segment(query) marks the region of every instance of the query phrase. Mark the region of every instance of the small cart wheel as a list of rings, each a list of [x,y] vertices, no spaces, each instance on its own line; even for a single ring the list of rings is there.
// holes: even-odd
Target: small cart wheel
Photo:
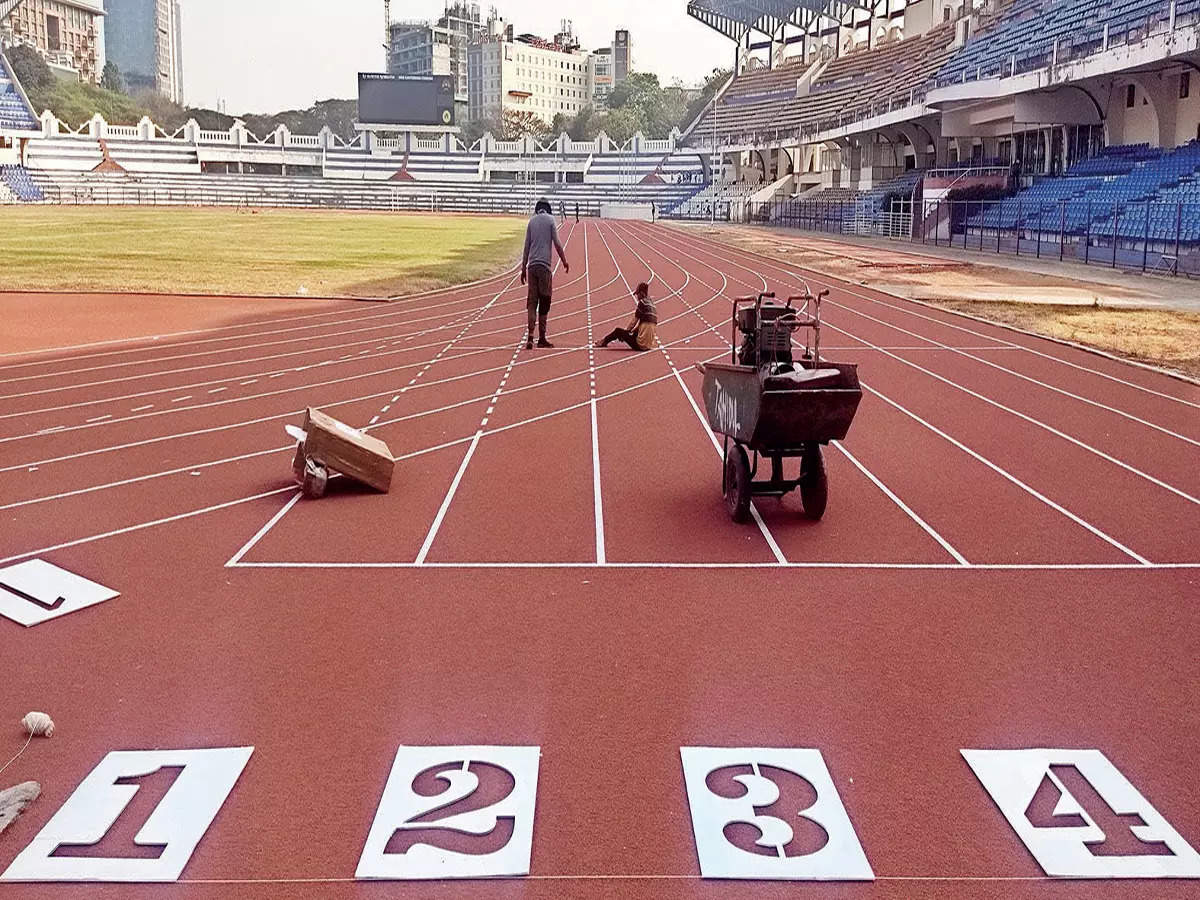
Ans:
[[[821,450],[817,445],[805,452],[803,459],[803,470],[799,486],[805,517],[814,521],[822,519],[826,510],[828,498],[828,481]]]
[[[744,447],[735,443],[726,454],[724,496],[729,513],[733,521],[740,524],[747,523],[750,519],[751,489],[751,475],[748,457]]]
[[[311,459],[306,461],[302,486],[304,496],[310,500],[321,499],[325,494],[328,481],[328,471],[324,466]]]

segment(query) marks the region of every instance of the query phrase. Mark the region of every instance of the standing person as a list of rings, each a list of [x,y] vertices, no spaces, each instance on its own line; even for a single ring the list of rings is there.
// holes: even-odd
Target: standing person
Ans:
[[[635,296],[637,303],[634,317],[626,328],[617,328],[596,345],[602,349],[614,341],[622,341],[635,351],[648,351],[652,349],[656,339],[658,319],[655,305],[649,297],[649,286],[644,282],[637,285]]]
[[[534,347],[534,330],[536,321],[539,336],[537,346],[541,348],[553,348],[552,344],[547,340],[547,320],[552,300],[553,286],[552,273],[553,251],[557,251],[565,272],[569,274],[570,268],[557,232],[557,226],[550,203],[543,198],[536,205],[535,214],[528,223],[521,270],[521,282],[528,285],[527,305],[528,323],[526,350]]]

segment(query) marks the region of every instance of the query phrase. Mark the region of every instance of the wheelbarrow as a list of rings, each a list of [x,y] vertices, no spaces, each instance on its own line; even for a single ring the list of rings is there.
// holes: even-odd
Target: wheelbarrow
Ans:
[[[828,504],[828,480],[821,446],[846,438],[862,398],[855,364],[825,362],[820,355],[820,305],[828,291],[813,295],[806,285],[804,293],[780,303],[772,292],[734,301],[732,316],[735,344],[731,363],[711,363],[698,365],[704,377],[703,392],[710,428],[724,437],[722,491],[731,518],[740,524],[750,520],[753,497],[765,496],[781,498],[799,489],[805,517],[820,521]],[[793,335],[800,330],[806,333],[802,354],[796,359]],[[788,478],[784,461],[799,459],[799,471]],[[770,460],[770,478],[758,479],[762,459]]]
[[[392,454],[384,442],[349,426],[320,411],[309,408],[306,413],[302,427],[286,426],[286,432],[298,442],[292,466],[293,476],[307,499],[318,499],[324,496],[329,479],[337,474],[366,485],[381,493],[386,493],[390,490],[395,464]]]

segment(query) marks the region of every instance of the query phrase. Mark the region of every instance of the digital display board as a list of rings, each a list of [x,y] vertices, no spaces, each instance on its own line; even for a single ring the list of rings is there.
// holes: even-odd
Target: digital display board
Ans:
[[[411,76],[376,73],[359,73],[358,119],[361,123],[375,125],[400,125],[429,126],[449,128],[455,126],[455,96],[452,76]]]

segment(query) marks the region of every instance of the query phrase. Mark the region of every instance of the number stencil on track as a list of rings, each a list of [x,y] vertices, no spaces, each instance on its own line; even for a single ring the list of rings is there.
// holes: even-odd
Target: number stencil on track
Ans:
[[[530,870],[540,747],[402,747],[398,751],[356,872],[358,879],[401,880],[504,877],[529,875]]]
[[[1126,878],[1200,878],[1200,856],[1099,750],[962,750],[963,756],[996,805],[1046,874],[1053,877],[1105,879]]]
[[[819,749],[728,749],[684,747],[680,749],[701,874],[704,878],[786,880],[869,881],[875,877]]]
[[[119,596],[117,592],[39,559],[35,559],[0,569],[0,615],[27,627],[31,627],[107,601]]]
[[[0,877],[0,881],[35,882],[176,882],[230,793],[253,752],[253,747],[170,751],[120,751],[108,753]],[[156,855],[118,856],[64,855],[65,851],[94,847],[109,835],[143,786],[135,783],[165,769],[178,769],[178,774],[133,837],[133,844]]]

